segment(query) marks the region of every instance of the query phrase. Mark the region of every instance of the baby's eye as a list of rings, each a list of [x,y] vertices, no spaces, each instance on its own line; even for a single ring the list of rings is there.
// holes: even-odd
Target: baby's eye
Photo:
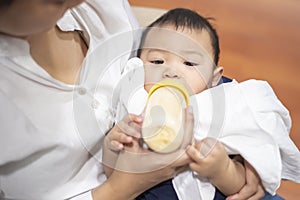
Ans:
[[[165,62],[162,60],[154,60],[150,61],[150,62],[157,65],[162,64]]]
[[[187,61],[183,63],[188,66],[196,66],[197,64],[196,63],[192,63],[192,62]]]

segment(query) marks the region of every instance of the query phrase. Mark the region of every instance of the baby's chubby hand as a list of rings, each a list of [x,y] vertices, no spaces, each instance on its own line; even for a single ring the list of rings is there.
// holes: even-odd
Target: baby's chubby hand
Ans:
[[[141,115],[127,114],[124,118],[115,125],[109,132],[106,137],[108,146],[111,150],[116,150],[118,151],[124,149],[125,146],[130,144],[133,142],[134,138],[139,139],[141,136],[141,125],[143,121],[143,117]]]
[[[193,162],[190,163],[190,168],[194,171],[195,171],[201,176],[208,177],[206,178],[211,178],[217,175],[223,171],[229,163],[230,159],[227,154],[224,147],[220,142],[213,138],[206,138],[200,141],[195,141],[193,145],[188,148],[187,153],[193,161]]]

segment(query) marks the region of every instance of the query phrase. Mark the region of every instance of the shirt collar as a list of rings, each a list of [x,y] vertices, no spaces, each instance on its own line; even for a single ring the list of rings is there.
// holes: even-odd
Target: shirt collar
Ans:
[[[12,57],[28,55],[30,51],[30,47],[28,42],[25,40],[20,38],[14,37],[7,35],[0,34],[0,57],[4,56],[4,57],[8,56],[6,57],[14,56]]]
[[[63,31],[67,32],[68,31],[72,31],[77,30],[82,31],[82,27],[79,24],[75,19],[73,15],[72,16],[72,12],[71,10],[67,10],[62,18],[57,22],[57,26]]]

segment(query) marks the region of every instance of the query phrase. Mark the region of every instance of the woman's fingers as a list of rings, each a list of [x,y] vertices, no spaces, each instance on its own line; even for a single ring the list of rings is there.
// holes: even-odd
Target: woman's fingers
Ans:
[[[116,126],[118,127],[120,131],[125,133],[129,136],[135,137],[136,138],[140,138],[141,136],[141,124],[142,120],[139,116],[131,114],[127,114],[120,122],[118,122]]]
[[[143,117],[132,114],[127,114],[121,121],[116,124],[116,126],[111,129],[111,131],[107,134],[106,138],[108,142],[108,147],[112,150],[120,150],[124,149],[124,145],[129,144],[133,142],[133,138],[140,138],[141,134],[141,126],[142,118]]]
[[[108,147],[112,150],[120,150],[124,148],[124,144],[128,144],[132,142],[132,137],[127,135],[122,132],[117,128],[113,128],[110,132],[106,137]]]

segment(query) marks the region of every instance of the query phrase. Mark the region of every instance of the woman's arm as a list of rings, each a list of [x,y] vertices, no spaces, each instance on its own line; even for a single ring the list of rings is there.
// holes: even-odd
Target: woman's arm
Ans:
[[[178,172],[178,168],[174,166],[169,166],[162,169],[145,173],[131,173],[115,170],[113,172],[106,182],[96,188],[92,192],[92,196],[94,200],[104,200],[102,199],[111,200],[127,200],[136,198],[140,194],[146,190],[159,183],[163,181],[171,178],[175,176]]]

